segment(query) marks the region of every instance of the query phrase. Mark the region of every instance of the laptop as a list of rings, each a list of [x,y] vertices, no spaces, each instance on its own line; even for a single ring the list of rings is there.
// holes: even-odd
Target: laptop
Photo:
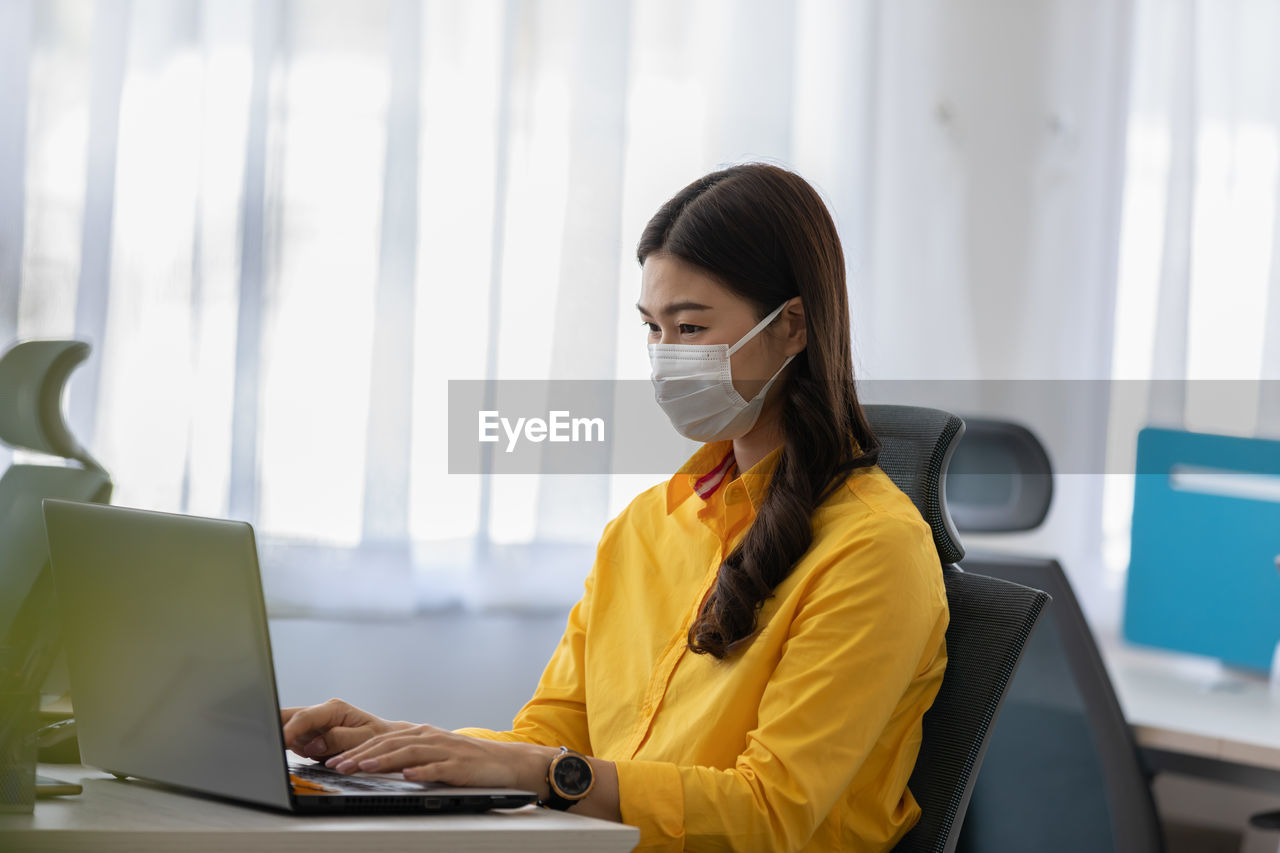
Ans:
[[[253,530],[247,523],[48,499],[43,503],[56,596],[64,633],[82,762],[115,774],[294,813],[456,813],[520,807],[536,800],[534,791],[457,787],[411,782],[396,774],[345,776],[286,752]]]

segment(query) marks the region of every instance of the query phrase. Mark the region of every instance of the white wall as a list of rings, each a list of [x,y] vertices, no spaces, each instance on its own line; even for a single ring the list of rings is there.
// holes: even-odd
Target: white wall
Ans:
[[[384,717],[454,728],[472,725],[508,729],[515,713],[530,696],[564,629],[568,608],[562,613],[533,615],[442,613],[407,619],[363,622],[333,620],[273,619],[270,626],[280,700],[283,706],[315,704],[337,696]]]

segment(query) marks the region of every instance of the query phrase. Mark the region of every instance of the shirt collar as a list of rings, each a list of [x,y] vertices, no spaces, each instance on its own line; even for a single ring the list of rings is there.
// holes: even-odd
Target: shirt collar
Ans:
[[[706,443],[692,455],[668,482],[666,490],[666,511],[669,515],[688,498],[696,493],[699,481],[715,473],[733,450],[733,441],[727,440]],[[758,510],[767,493],[767,488],[781,456],[782,448],[781,443],[749,469],[739,474],[753,509]]]

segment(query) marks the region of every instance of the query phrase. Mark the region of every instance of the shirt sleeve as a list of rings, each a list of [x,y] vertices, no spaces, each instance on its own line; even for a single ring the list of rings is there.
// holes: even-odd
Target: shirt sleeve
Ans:
[[[680,850],[687,846],[711,850],[794,850],[804,846],[847,789],[897,713],[923,714],[939,688],[945,661],[946,606],[937,557],[925,528],[907,520],[882,517],[873,535],[834,549],[828,561],[814,571],[760,704],[758,720],[733,768],[725,769],[636,760],[616,761],[622,820],[642,830],[639,850]],[[915,730],[902,747],[913,749],[902,779],[887,782],[895,801],[901,797],[919,746],[919,719],[899,727]]]
[[[564,746],[587,755],[592,755],[587,723],[585,680],[585,636],[590,615],[596,571],[614,522],[606,526],[597,555],[596,564],[584,583],[584,594],[570,611],[565,630],[543,673],[533,696],[516,715],[510,730],[501,732],[480,728],[459,728],[456,733],[489,740],[531,743],[546,746]]]

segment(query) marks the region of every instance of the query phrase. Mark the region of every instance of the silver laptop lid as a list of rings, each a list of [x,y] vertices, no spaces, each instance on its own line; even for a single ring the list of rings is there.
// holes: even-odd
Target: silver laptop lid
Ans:
[[[291,805],[267,623],[252,528],[249,524],[47,499],[44,510],[83,762],[106,770],[280,808]]]

